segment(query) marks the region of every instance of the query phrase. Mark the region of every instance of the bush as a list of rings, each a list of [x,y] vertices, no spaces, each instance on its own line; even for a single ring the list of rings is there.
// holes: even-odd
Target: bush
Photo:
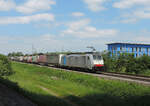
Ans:
[[[118,56],[115,56],[111,57],[109,53],[104,53],[103,55],[105,66],[105,70],[108,71],[123,72],[127,73],[131,73],[140,74],[147,73],[148,70],[150,70],[150,56],[143,55],[143,56],[136,58],[135,58],[133,54],[122,53]]]
[[[146,55],[142,56],[138,58],[130,57],[128,60],[126,72],[135,73],[137,74],[144,73],[149,69],[150,69],[150,57],[148,56],[144,56]]]
[[[4,76],[9,75],[13,73],[11,66],[11,63],[7,57],[1,54],[0,55],[0,76]]]
[[[136,58],[133,58],[135,57],[130,55],[128,58],[128,62],[126,64],[126,71],[124,72],[129,73],[138,73],[139,70],[138,66],[139,68],[138,62]]]
[[[150,56],[143,55],[142,57],[138,58],[138,63],[139,67],[138,68],[140,69],[139,73],[145,73],[145,70],[146,72],[149,68],[150,70]]]
[[[116,64],[116,59],[111,57],[110,54],[111,53],[104,53],[102,54],[104,61],[104,65],[105,71],[111,71],[115,70]]]
[[[128,54],[120,54],[120,57],[119,55],[117,59],[116,57],[116,71],[119,72],[125,72],[126,70],[127,65],[129,56]]]

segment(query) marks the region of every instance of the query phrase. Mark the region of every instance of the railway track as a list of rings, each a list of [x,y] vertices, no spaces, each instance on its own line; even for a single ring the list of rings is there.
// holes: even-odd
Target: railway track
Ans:
[[[150,82],[150,77],[148,76],[138,75],[134,75],[121,73],[107,72],[100,72],[101,74],[111,76],[119,77],[132,79],[144,81],[146,81]]]
[[[34,65],[41,67],[46,67],[54,69],[61,70],[70,71],[78,73],[86,74],[102,78],[106,79],[117,80],[131,82],[140,83],[138,84],[149,85],[150,87],[150,77],[148,76],[137,75],[125,74],[121,73],[107,72],[100,72],[94,73],[88,72],[84,70],[76,71],[77,70],[68,69],[60,68],[52,66],[46,66],[35,64],[31,64]],[[26,63],[24,64],[28,64],[30,63]]]

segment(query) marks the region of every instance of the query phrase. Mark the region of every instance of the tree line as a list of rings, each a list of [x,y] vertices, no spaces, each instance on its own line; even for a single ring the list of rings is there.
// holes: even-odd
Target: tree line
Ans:
[[[105,71],[114,72],[125,73],[140,74],[144,74],[149,73],[150,75],[150,56],[144,55],[136,58],[135,59],[134,54],[124,53],[120,53],[120,55],[118,56],[111,56],[110,53],[105,53],[107,52],[103,53],[104,62],[105,66]]]

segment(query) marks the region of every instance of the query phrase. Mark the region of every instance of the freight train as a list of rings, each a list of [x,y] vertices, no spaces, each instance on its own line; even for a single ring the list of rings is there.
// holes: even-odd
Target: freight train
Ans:
[[[82,69],[95,72],[96,71],[103,71],[104,69],[104,62],[103,57],[99,54],[101,53],[95,52],[88,52],[86,53],[78,53],[62,54],[53,54],[43,55],[27,56],[11,57],[11,60],[23,62],[29,63],[33,63],[43,65],[52,65],[58,67],[67,68]]]

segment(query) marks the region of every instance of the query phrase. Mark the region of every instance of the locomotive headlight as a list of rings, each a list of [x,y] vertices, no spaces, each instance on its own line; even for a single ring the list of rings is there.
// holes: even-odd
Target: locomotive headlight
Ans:
[[[99,64],[95,64],[95,67],[103,67],[105,65]]]

